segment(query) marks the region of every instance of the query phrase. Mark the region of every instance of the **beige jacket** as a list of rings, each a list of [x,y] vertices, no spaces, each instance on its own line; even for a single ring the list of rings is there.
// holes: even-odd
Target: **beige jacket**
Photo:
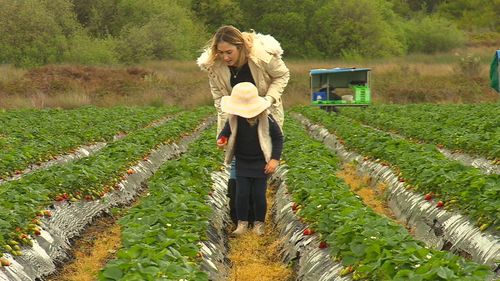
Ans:
[[[258,120],[257,130],[259,142],[265,159],[266,163],[270,161],[272,152],[272,141],[269,132],[269,123],[268,112],[267,110],[257,116]],[[236,115],[230,115],[229,113],[228,118],[229,122],[229,126],[231,130],[231,134],[228,140],[225,153],[225,163],[230,164],[233,159],[234,154],[235,150],[235,141],[237,133],[238,127],[238,120]]]
[[[269,109],[270,112],[278,123],[281,128],[284,120],[284,111],[281,96],[288,82],[290,74],[288,69],[281,58],[283,51],[279,42],[270,35],[266,35],[250,33],[242,33],[248,37],[253,37],[253,45],[248,58],[248,64],[254,79],[260,96],[269,96],[273,98],[274,102]],[[221,131],[227,118],[227,114],[223,113],[220,106],[221,97],[230,95],[232,88],[230,84],[230,71],[226,64],[220,60],[210,63],[209,58],[211,53],[211,49],[206,49],[197,60],[197,63],[201,69],[208,72],[209,82],[211,91],[218,114],[218,128],[217,133]]]

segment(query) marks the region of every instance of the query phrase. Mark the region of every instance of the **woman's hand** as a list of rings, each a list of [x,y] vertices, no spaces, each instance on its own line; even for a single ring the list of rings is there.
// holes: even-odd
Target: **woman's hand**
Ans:
[[[271,174],[275,172],[277,167],[279,166],[279,161],[274,159],[272,159],[266,164],[265,169],[265,174]]]

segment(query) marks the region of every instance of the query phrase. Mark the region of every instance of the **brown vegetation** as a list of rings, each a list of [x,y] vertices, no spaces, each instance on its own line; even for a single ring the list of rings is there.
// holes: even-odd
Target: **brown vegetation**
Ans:
[[[94,67],[71,65],[52,65],[29,70],[24,70],[6,66],[0,67],[0,108],[36,108],[53,107],[70,108],[85,105],[107,106],[122,105],[177,105],[189,108],[193,106],[212,104],[206,73],[199,70],[194,61],[157,61],[142,64],[134,67]],[[393,103],[397,104],[414,103],[467,103],[496,102],[500,100],[500,95],[490,88],[488,73],[490,60],[494,49],[483,47],[470,47],[469,49],[448,54],[422,55],[363,62],[329,61],[305,61],[285,60],[291,71],[291,78],[284,94],[285,107],[310,103],[309,80],[309,70],[316,68],[355,67],[368,67],[372,69],[372,99],[374,103]],[[474,58],[474,60],[462,62],[464,58]]]
[[[96,220],[82,235],[75,243],[73,249],[73,255],[74,259],[67,263],[55,274],[46,279],[52,281],[90,281],[97,280],[98,273],[108,260],[112,258],[121,246],[121,230],[119,225],[115,223],[115,218],[109,216],[105,216]]]

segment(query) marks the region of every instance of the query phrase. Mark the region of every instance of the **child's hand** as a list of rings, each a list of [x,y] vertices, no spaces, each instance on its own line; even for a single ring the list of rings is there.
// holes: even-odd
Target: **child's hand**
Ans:
[[[266,164],[265,169],[265,174],[271,174],[275,172],[277,167],[279,166],[279,161],[274,159],[272,159]]]
[[[227,137],[223,136],[222,136],[217,140],[217,144],[218,148],[222,149],[227,143]]]

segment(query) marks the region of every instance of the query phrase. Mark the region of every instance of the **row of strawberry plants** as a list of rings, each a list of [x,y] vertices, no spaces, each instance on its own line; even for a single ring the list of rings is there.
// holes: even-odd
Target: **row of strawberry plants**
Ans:
[[[321,248],[328,247],[332,257],[346,268],[339,273],[344,276],[353,272],[352,280],[463,280],[486,280],[491,273],[488,267],[468,261],[449,252],[439,251],[426,248],[422,243],[413,239],[402,225],[398,224],[366,207],[359,198],[349,188],[345,182],[334,176],[339,167],[339,160],[321,143],[311,139],[296,121],[288,120],[285,125],[287,137],[284,154],[288,170],[286,178],[287,187],[295,203],[292,208],[309,226],[308,234],[315,230],[322,238]]]
[[[434,193],[439,200],[445,203],[446,208],[456,209],[476,220],[476,225],[483,230],[493,225],[496,232],[500,229],[500,175],[485,175],[478,169],[461,165],[460,163],[446,158],[432,145],[415,143],[399,138],[395,138],[389,134],[363,126],[355,120],[342,116],[337,116],[318,109],[303,107],[294,109],[301,113],[314,122],[321,124],[343,141],[348,149],[355,151],[369,158],[378,159],[385,165],[390,165],[400,176],[400,181],[405,182],[415,191],[425,193]]]
[[[208,280],[208,275],[200,270],[199,242],[206,239],[206,233],[211,210],[205,203],[206,197],[211,189],[211,173],[220,167],[222,153],[215,148],[213,137],[216,132],[212,129],[204,132],[200,140],[192,144],[182,158],[169,161],[158,170],[149,182],[148,196],[140,199],[140,203],[134,207],[121,219],[123,248],[117,253],[117,258],[109,262],[101,272],[98,279],[107,281],[114,280]]]
[[[194,130],[202,120],[214,112],[210,107],[203,107],[189,112],[181,112],[176,119],[157,127],[140,129],[131,133],[121,140],[112,143],[97,153],[89,157],[78,160],[66,165],[55,166],[27,175],[19,180],[3,183],[0,187],[0,241],[0,253],[15,245],[14,241],[29,243],[26,239],[26,234],[36,234],[36,215],[43,215],[40,210],[54,201],[68,200],[72,201],[82,199],[91,200],[102,196],[113,189],[126,170],[142,158],[147,156],[152,149],[164,143],[170,143],[180,139],[184,133]]]
[[[99,109],[92,106],[73,110],[50,109],[42,110],[21,110],[7,111],[0,114],[0,162],[0,178],[5,178],[13,174],[17,171],[24,170],[31,164],[39,163],[52,158],[57,155],[68,152],[80,145],[100,141],[110,141],[116,133],[133,131],[163,116],[178,112],[179,108],[160,108],[120,107],[109,109]]]
[[[427,142],[434,143],[452,150],[464,151],[470,154],[477,155],[496,160],[500,160],[500,106],[496,104],[464,105],[421,105],[380,105],[362,109],[356,108],[348,108],[341,110],[342,114],[360,121],[365,124],[370,125],[386,130],[391,130],[408,137]]]

